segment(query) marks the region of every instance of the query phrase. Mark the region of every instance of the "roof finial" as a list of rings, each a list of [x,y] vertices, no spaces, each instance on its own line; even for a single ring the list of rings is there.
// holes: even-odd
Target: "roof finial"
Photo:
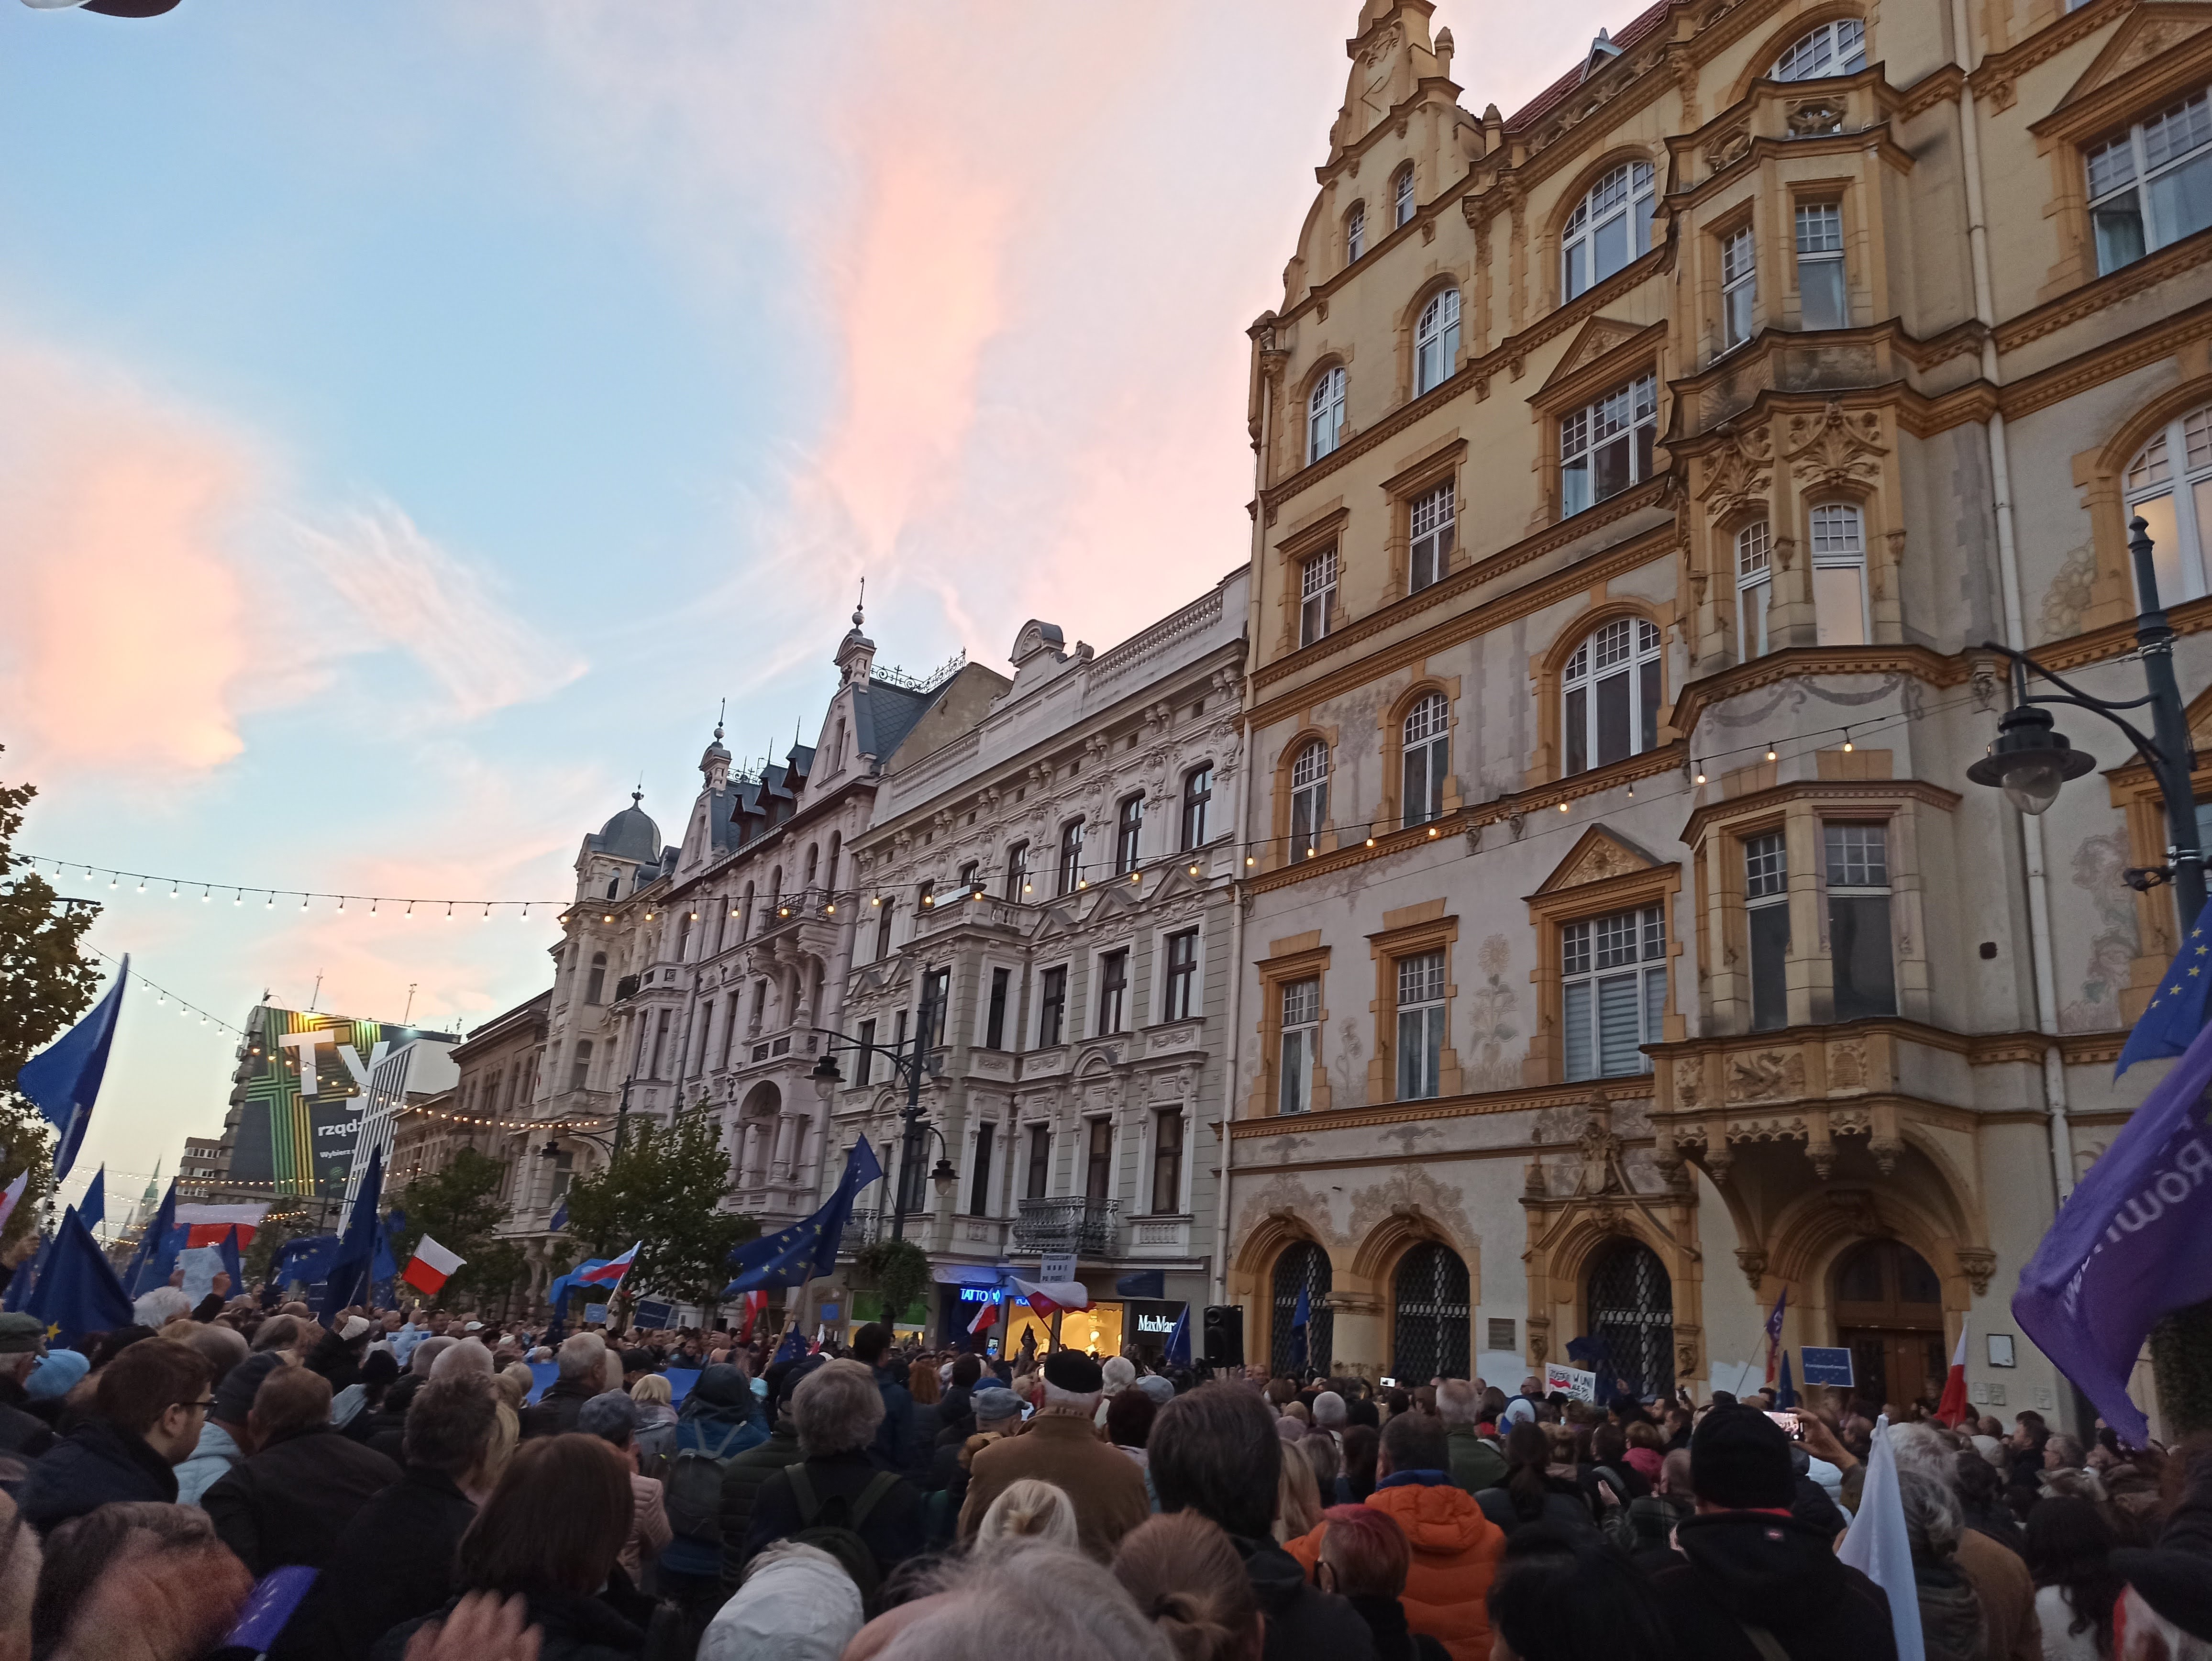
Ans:
[[[716,741],[721,740],[724,735],[724,727],[726,713],[726,697],[720,701],[716,727],[714,731],[714,736]]]
[[[864,575],[860,580],[860,587],[859,596],[854,611],[852,615],[853,624],[857,629],[862,626],[864,622],[865,592],[866,580]]]
[[[634,806],[641,802],[642,790],[642,777],[641,770],[637,788],[634,789],[632,800]]]

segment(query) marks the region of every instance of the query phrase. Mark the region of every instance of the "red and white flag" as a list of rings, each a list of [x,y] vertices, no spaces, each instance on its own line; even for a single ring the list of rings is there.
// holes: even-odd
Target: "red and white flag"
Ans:
[[[1954,1425],[1970,1415],[1966,1372],[1966,1354],[1968,1333],[1964,1318],[1936,1415],[1938,1421],[1947,1425]]]
[[[0,1193],[0,1227],[3,1227],[26,1191],[29,1173],[27,1167],[9,1183],[3,1195]]]
[[[968,1331],[972,1335],[981,1333],[996,1323],[998,1317],[997,1296],[994,1294],[983,1303],[977,1314],[969,1325]]]
[[[402,1272],[402,1280],[428,1295],[435,1295],[450,1277],[465,1261],[426,1234],[420,1238],[410,1262]]]
[[[743,1301],[744,1311],[742,1325],[738,1335],[738,1343],[744,1344],[749,1342],[758,1317],[768,1303],[768,1292],[764,1289],[756,1289],[745,1293]]]
[[[237,1243],[241,1250],[251,1244],[270,1207],[264,1202],[240,1204],[179,1203],[175,1208],[174,1225],[188,1229],[186,1245],[197,1246],[221,1244],[234,1226],[238,1230]]]
[[[587,1267],[576,1272],[574,1277],[577,1281],[592,1284],[605,1284],[618,1287],[643,1244],[640,1241],[621,1255],[595,1266]]]
[[[1091,1306],[1088,1290],[1081,1282],[1032,1282],[1010,1275],[1009,1283],[1015,1293],[1039,1316],[1048,1319],[1053,1314],[1066,1310],[1085,1310]]]

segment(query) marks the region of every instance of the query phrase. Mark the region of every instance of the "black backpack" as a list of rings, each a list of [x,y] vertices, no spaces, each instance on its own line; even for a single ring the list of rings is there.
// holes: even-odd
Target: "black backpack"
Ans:
[[[789,1540],[824,1551],[843,1566],[861,1593],[866,1615],[872,1620],[880,1609],[881,1567],[860,1530],[879,1502],[902,1480],[895,1472],[878,1471],[857,1497],[818,1495],[803,1463],[785,1467],[783,1473],[792,1489],[798,1508],[800,1527]]]

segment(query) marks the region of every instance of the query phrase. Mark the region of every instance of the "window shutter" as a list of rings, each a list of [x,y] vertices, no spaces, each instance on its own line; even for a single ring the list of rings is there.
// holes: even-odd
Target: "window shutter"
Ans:
[[[1566,1078],[1571,1081],[1595,1076],[1595,1069],[1592,1047],[1591,986],[1587,980],[1565,988],[1565,1056]]]
[[[1638,1049],[1641,1028],[1638,979],[1637,975],[1607,977],[1598,982],[1598,1020],[1601,1071],[1607,1077],[1639,1071],[1642,1061]]]

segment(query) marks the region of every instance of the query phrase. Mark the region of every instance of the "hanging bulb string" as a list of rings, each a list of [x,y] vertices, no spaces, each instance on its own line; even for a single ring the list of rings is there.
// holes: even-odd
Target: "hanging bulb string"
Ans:
[[[195,897],[205,903],[227,893],[236,906],[250,897],[261,897],[266,909],[278,898],[297,899],[303,910],[318,901],[335,902],[337,910],[365,908],[373,914],[380,904],[479,908],[488,918],[495,908],[526,917],[533,910],[555,914],[571,909],[573,900],[453,898],[375,895],[346,891],[305,890],[255,883],[242,884],[125,871],[76,860],[23,854],[19,860],[34,871],[44,869],[60,878],[78,873],[88,882],[106,878],[109,891],[118,893],[124,882],[133,884],[135,892],[148,893],[148,884],[167,886],[169,898],[176,899],[194,888],[201,891]],[[99,900],[78,898],[73,904],[101,904]]]
[[[182,1013],[199,1016],[204,1025],[212,1025],[240,1038],[246,1036],[243,1029],[188,1001],[145,976],[134,967],[128,971],[130,980],[137,983],[143,989],[155,994],[161,1006],[174,1003]],[[121,968],[121,959],[88,944],[86,948],[107,963]]]

